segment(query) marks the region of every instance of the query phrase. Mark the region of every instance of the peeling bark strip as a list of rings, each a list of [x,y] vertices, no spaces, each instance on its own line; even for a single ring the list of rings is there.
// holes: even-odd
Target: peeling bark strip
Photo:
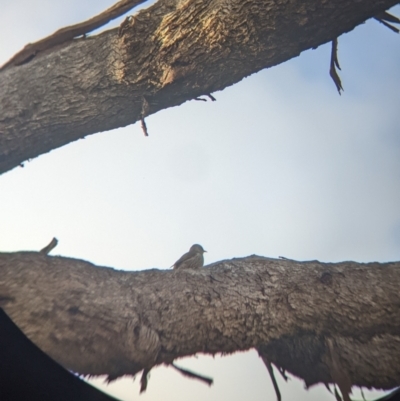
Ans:
[[[352,385],[389,389],[400,385],[400,262],[359,264],[354,262],[327,264],[316,261],[304,262],[271,259],[256,256],[222,261],[196,271],[151,270],[138,272],[126,272],[96,266],[81,260],[47,256],[37,252],[0,253],[0,300],[5,311],[33,342],[66,368],[87,375],[108,374],[110,380],[125,374],[134,374],[160,364],[170,364],[177,358],[198,353],[230,353],[256,347],[261,355],[277,366],[280,372],[288,371],[305,380],[307,386],[320,382],[332,383],[341,368]],[[334,344],[331,350],[326,344]]]
[[[6,63],[0,67],[0,71],[13,66],[17,66],[28,62],[41,52],[54,48],[56,46],[72,40],[79,36],[83,36],[92,31],[99,28],[114,19],[122,15],[138,5],[148,0],[122,0],[100,14],[84,22],[63,28],[57,31],[53,34],[37,42],[28,44],[19,52],[15,55]]]
[[[276,65],[297,56],[303,51],[328,42],[396,4],[399,0],[201,0],[159,0],[156,4],[127,19],[120,28],[81,40],[73,40],[49,51],[43,51],[30,62],[17,67],[10,67],[0,73],[0,174],[20,165],[24,161],[91,134],[132,124],[141,120],[142,98],[147,98],[149,105],[148,115],[166,108],[179,105],[186,101],[221,90],[262,69]]]

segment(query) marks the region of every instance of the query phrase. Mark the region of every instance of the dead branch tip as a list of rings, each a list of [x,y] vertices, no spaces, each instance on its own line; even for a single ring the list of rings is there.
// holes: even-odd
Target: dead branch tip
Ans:
[[[143,132],[145,136],[149,136],[147,126],[145,120],[145,116],[147,116],[149,112],[150,107],[149,103],[145,97],[143,95],[142,102],[142,107],[140,119],[141,123],[141,127]]]
[[[269,373],[276,395],[278,401],[281,401],[281,394],[276,380],[275,377],[272,365],[264,354],[260,353],[260,351],[259,350],[259,354],[265,365]]]
[[[337,390],[336,385],[334,387],[334,391],[335,397],[337,401],[343,401]]]
[[[215,101],[217,100],[212,94],[208,93],[204,95],[207,96],[211,101]],[[192,100],[207,102],[207,99],[200,97],[196,97]]]
[[[148,137],[149,136],[146,123],[144,117],[141,117],[140,122],[141,120],[141,127],[143,132],[146,137]]]
[[[343,89],[341,81],[336,69],[337,67],[340,71],[341,70],[338,59],[337,52],[338,41],[336,37],[332,42],[331,58],[330,63],[330,75],[335,84],[337,89],[339,93],[339,95],[341,95],[341,91],[343,91]]]
[[[54,237],[49,244],[42,249],[41,248],[40,253],[47,255],[57,246],[58,242],[58,240]]]
[[[205,376],[200,375],[191,371],[177,366],[173,363],[172,362],[171,366],[178,371],[184,376],[199,380],[209,385],[210,387],[213,383],[213,379]]]
[[[284,370],[282,367],[278,367],[278,370],[284,380],[287,381],[289,380],[289,378],[286,374],[285,368]]]
[[[147,388],[148,382],[149,377],[148,376],[151,369],[145,368],[143,370],[140,382],[141,386],[140,389],[140,393],[141,393],[145,392]]]
[[[363,389],[364,388],[360,387],[360,391],[363,399],[363,401],[366,401],[365,395],[364,394]]]
[[[391,14],[386,11],[383,11],[375,16],[374,18],[385,26],[391,30],[396,33],[399,33],[400,31],[399,29],[390,24],[389,23],[389,22],[397,24],[400,24],[400,19],[397,17]]]

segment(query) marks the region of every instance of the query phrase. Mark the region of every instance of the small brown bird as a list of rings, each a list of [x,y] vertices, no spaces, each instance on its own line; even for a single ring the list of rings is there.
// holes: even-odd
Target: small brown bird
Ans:
[[[201,245],[197,244],[193,244],[190,249],[189,252],[185,253],[181,258],[176,261],[172,267],[175,269],[196,269],[201,268],[204,264],[204,260],[203,253],[206,252]]]

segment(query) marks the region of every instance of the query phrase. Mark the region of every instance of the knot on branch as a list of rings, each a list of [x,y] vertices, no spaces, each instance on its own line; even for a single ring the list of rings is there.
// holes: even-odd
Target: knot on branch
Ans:
[[[126,340],[128,344],[128,348],[131,349],[131,356],[134,362],[143,367],[147,367],[151,368],[155,363],[161,347],[161,343],[158,335],[156,331],[140,322],[141,319],[135,318],[130,320],[129,320],[126,326]]]

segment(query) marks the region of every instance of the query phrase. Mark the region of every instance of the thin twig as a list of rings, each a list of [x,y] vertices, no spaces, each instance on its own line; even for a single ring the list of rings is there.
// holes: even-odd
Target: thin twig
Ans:
[[[338,59],[337,53],[338,41],[336,37],[332,42],[331,58],[330,65],[330,75],[335,84],[338,91],[340,95],[343,90],[342,84],[339,76],[336,69],[337,67],[340,71],[341,70]]]
[[[148,375],[151,369],[145,368],[143,370],[140,382],[141,383],[140,392],[141,393],[143,393],[145,390],[146,392],[148,381]]]
[[[47,255],[57,246],[58,242],[58,240],[54,237],[49,244],[42,249],[41,248],[40,253]]]
[[[375,17],[376,20],[381,23],[385,26],[391,30],[396,33],[399,33],[400,31],[399,29],[390,24],[385,21],[386,20],[380,19]]]
[[[191,371],[177,366],[173,363],[170,365],[183,375],[191,378],[200,380],[200,381],[204,382],[210,386],[213,384],[213,379],[205,376],[200,375]]]
[[[389,22],[393,23],[400,24],[400,20],[398,17],[394,16],[386,11],[383,11],[374,17],[375,19],[396,33],[399,33],[400,31],[399,29],[388,23]]]
[[[267,358],[267,357],[261,354],[259,354],[265,365],[269,373],[277,398],[278,401],[281,401],[281,394],[277,383],[275,377],[272,365],[271,364]]]
[[[281,375],[286,382],[287,380],[288,382],[289,378],[286,374],[285,371],[286,370],[281,367],[278,367],[278,370]]]
[[[145,116],[147,116],[149,112],[150,107],[149,103],[145,97],[143,95],[142,103],[142,107],[140,119],[141,123],[141,127],[143,132],[145,136],[149,136],[146,123],[145,120]]]
[[[209,94],[204,95],[206,96],[212,101],[216,101],[216,99],[213,95]],[[192,100],[201,101],[207,102],[207,99],[199,97],[196,97]]]
[[[336,384],[334,387],[334,391],[335,397],[337,401],[343,401],[337,390]]]
[[[145,136],[149,136],[146,123],[144,117],[141,117],[140,122],[141,120],[141,127],[143,132]]]

